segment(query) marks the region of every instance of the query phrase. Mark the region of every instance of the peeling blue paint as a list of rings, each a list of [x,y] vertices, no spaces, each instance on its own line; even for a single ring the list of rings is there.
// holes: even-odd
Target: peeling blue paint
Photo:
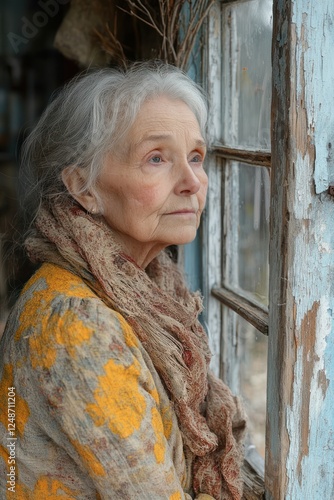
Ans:
[[[334,184],[334,155],[332,151],[334,144],[333,104],[332,100],[334,79],[333,68],[334,26],[333,20],[334,16],[332,0],[324,0],[313,2],[303,0],[294,2],[294,20],[299,44],[297,45],[296,62],[298,68],[302,57],[304,61],[304,67],[307,72],[307,78],[305,78],[305,89],[306,105],[308,112],[308,124],[310,129],[314,129],[312,140],[316,147],[316,156],[314,176],[315,190],[317,194],[328,190],[329,185]],[[301,91],[304,84],[299,79],[305,75],[298,75],[297,88]]]
[[[334,8],[332,0],[274,0],[275,24],[275,38],[273,66],[274,86],[273,129],[277,137],[273,137],[273,185],[270,296],[268,372],[268,414],[266,462],[266,500],[334,500],[334,226],[334,200],[327,192],[328,187],[334,180],[334,65],[332,61],[334,49]]]
[[[334,496],[334,326],[333,318],[334,302],[333,284],[334,280],[334,247],[333,243],[334,203],[332,198],[324,193],[334,180],[334,114],[334,68],[333,59],[334,36],[333,13],[328,13],[333,1],[311,2],[307,0],[294,0],[292,22],[296,30],[297,40],[295,58],[298,98],[306,109],[307,131],[301,132],[310,139],[308,144],[294,144],[299,150],[294,151],[295,160],[295,190],[289,201],[289,210],[295,218],[296,235],[292,245],[290,259],[293,263],[288,280],[295,305],[295,334],[296,350],[291,405],[286,410],[286,421],[289,440],[289,448],[286,465],[288,481],[285,498],[291,500],[303,500],[310,499],[333,500]],[[305,318],[315,315],[315,331],[308,332],[314,340],[312,352],[305,351],[305,337],[301,338],[302,324]],[[305,369],[313,370],[310,376],[308,408],[303,407],[302,390],[305,390]],[[301,436],[301,418],[309,414],[307,434]],[[301,118],[303,110],[299,109]]]

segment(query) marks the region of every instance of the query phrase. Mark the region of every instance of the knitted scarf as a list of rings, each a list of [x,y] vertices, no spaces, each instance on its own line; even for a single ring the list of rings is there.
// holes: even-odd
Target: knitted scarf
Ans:
[[[202,306],[200,295],[189,293],[181,274],[166,252],[162,252],[143,271],[115,241],[112,230],[105,223],[103,217],[89,215],[79,206],[67,199],[39,210],[34,230],[25,241],[26,251],[33,262],[51,262],[67,269],[81,277],[99,296],[107,305],[121,314],[133,328],[150,357],[165,386],[174,407],[183,439],[186,455],[193,457],[193,488],[195,493],[208,493],[217,500],[240,499],[242,495],[241,467],[242,459],[241,444],[245,421],[238,401],[224,384],[209,372],[210,353],[206,334],[197,318]]]

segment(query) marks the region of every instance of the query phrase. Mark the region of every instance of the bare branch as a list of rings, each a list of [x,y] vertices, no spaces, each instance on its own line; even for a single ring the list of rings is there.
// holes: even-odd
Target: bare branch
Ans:
[[[121,66],[126,67],[128,62],[124,52],[122,44],[119,41],[114,33],[109,28],[108,24],[106,24],[105,27],[106,34],[104,34],[95,29],[94,32],[95,36],[99,39],[102,49],[120,64]],[[115,26],[114,31],[116,34]]]
[[[178,64],[181,64],[181,59],[184,59],[182,66],[186,67],[190,56],[195,44],[198,33],[213,4],[215,0],[209,0],[207,4],[207,0],[202,1],[198,2],[198,8],[199,12],[196,12],[195,17],[189,20],[188,30],[185,31],[186,34],[181,43],[179,47],[178,54],[179,58],[178,60]]]
[[[168,36],[166,32],[167,30],[166,25],[166,21],[168,22],[165,5],[165,0],[159,0],[160,18],[161,18],[162,30],[163,35],[162,38],[162,44],[161,51],[163,55],[164,53],[164,59],[167,60],[167,46],[168,40],[167,38]]]
[[[119,9],[151,28],[161,37],[161,43],[159,53],[159,57],[170,63],[174,64],[184,69],[187,67],[191,55],[194,49],[198,34],[215,0],[157,0],[159,8],[156,12],[148,0],[126,0],[127,8],[118,6]],[[108,27],[107,35],[109,38],[109,46],[104,37],[100,38],[103,47],[106,51],[111,50],[118,55],[119,59],[125,58],[124,53],[121,56],[121,45],[117,39],[115,26],[112,33]],[[180,16],[184,7],[187,7],[184,16]],[[183,18],[183,23],[179,21]]]
[[[134,17],[145,24],[151,27],[157,31],[159,35],[163,37],[163,34],[159,29],[156,24],[153,24],[140,16],[135,12],[130,10],[130,11],[118,6],[119,9],[124,12]]]
[[[135,8],[137,7],[139,11],[146,15],[149,20],[158,32],[163,36],[161,33],[161,28],[160,30],[156,22],[153,18],[151,13],[148,7],[146,7],[141,0],[136,0],[136,2],[134,2],[131,0],[125,0],[129,3],[130,7],[131,5]],[[159,4],[160,2],[162,0],[159,0]],[[135,4],[137,3],[138,5]]]

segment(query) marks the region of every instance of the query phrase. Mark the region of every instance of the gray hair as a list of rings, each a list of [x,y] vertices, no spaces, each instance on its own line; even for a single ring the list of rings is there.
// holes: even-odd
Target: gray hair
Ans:
[[[140,109],[145,101],[160,95],[183,101],[192,111],[196,117],[204,138],[207,115],[207,105],[202,89],[178,68],[162,63],[136,63],[126,70],[107,68],[95,71],[76,77],[59,92],[44,112],[36,126],[22,146],[21,167],[21,183],[25,191],[22,198],[28,228],[32,224],[42,203],[52,203],[53,199],[69,195],[62,181],[61,172],[68,167],[84,169],[86,182],[82,189],[84,191],[94,187],[106,154],[117,149],[133,124]]]

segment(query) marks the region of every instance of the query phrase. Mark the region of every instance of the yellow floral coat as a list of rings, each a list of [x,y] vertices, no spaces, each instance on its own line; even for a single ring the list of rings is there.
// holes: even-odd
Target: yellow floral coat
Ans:
[[[190,498],[190,461],[184,457],[182,438],[172,406],[160,379],[145,350],[123,317],[105,305],[79,277],[55,265],[44,264],[26,285],[10,316],[0,347],[0,495],[1,499],[112,499],[173,500]]]

